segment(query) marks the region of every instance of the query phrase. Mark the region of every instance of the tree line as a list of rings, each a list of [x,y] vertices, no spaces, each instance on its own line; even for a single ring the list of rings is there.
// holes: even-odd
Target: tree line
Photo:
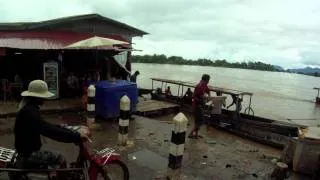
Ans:
[[[153,54],[155,55],[133,55],[132,58],[132,62],[137,63],[147,63],[168,64],[189,65],[207,66],[220,67],[236,68],[247,69],[259,70],[264,71],[285,71],[280,67],[258,61],[240,62],[234,62],[234,63],[226,61],[225,59],[221,60],[200,59],[196,60],[188,60],[183,58],[179,56],[172,56],[168,57],[165,55],[159,55]]]
[[[320,73],[317,72],[309,73],[298,72],[295,74],[299,74],[311,76],[320,77]],[[288,71],[286,72],[291,72],[289,71]]]

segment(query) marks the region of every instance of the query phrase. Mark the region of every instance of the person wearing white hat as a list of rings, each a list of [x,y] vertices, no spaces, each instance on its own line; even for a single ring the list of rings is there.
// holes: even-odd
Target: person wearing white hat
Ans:
[[[51,98],[54,94],[48,91],[47,83],[41,80],[35,80],[29,83],[28,90],[21,93],[21,95],[23,98],[19,105],[18,111],[14,127],[15,148],[22,163],[20,168],[27,168],[31,166],[34,167],[34,166],[38,167],[44,165],[55,168],[59,167],[62,168],[66,166],[66,160],[62,155],[54,153],[49,151],[41,150],[42,143],[41,142],[41,135],[53,139],[57,141],[68,143],[79,143],[83,140],[87,140],[89,138],[85,135],[83,135],[64,128],[62,126],[51,124],[45,121],[40,115],[40,107],[43,103],[45,99]]]

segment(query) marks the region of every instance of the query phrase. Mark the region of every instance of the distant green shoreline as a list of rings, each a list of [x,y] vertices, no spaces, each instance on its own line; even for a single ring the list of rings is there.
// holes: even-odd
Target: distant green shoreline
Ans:
[[[225,60],[217,60],[213,61],[208,59],[188,60],[181,58],[183,57],[175,56],[167,57],[164,55],[145,55],[141,56],[139,55],[135,55],[133,56],[132,57],[132,62],[135,63],[143,63],[164,64],[186,65],[208,66],[215,67],[226,67],[231,68],[248,69],[266,71],[283,72],[284,70],[280,67],[275,66],[270,64],[266,64],[258,61],[254,62],[248,61],[250,62],[244,62],[238,63],[240,62],[232,63],[228,62]]]
[[[224,68],[237,69],[250,70],[263,71],[267,71],[267,70],[250,69],[239,68],[233,67],[215,66],[208,66],[198,65],[182,64],[165,63],[153,63],[137,62],[133,62],[131,63],[140,64],[149,64],[164,65],[171,65],[180,66],[178,65],[187,66],[196,66],[209,67]],[[270,72],[287,72],[285,71],[268,71]]]
[[[264,63],[259,61],[237,62],[233,63],[229,62],[226,60],[212,60],[208,59],[188,60],[183,58],[179,56],[172,56],[168,57],[162,54],[163,55],[158,55],[154,54],[156,55],[133,55],[131,61],[133,63],[159,64],[164,64],[185,65],[201,66],[218,67],[233,68],[242,69],[246,69],[264,71],[278,72],[282,72],[295,73],[304,75],[320,77],[320,73],[314,72],[316,73],[311,73],[293,72],[291,69],[285,70],[282,67]]]

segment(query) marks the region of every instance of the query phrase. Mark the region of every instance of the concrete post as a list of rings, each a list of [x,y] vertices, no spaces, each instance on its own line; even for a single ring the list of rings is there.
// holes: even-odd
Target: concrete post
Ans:
[[[169,160],[167,176],[168,179],[172,180],[176,180],[180,179],[181,168],[183,155],[184,151],[185,142],[187,127],[188,120],[184,114],[183,113],[179,113],[173,118],[174,124],[174,128],[172,132],[170,149]]]
[[[88,88],[88,93],[87,110],[87,125],[89,126],[93,124],[94,123],[95,123],[96,110],[95,109],[95,101],[96,101],[95,97],[96,93],[96,89],[95,89],[94,85],[90,85]]]
[[[130,104],[130,100],[128,96],[124,95],[120,100],[120,112],[119,125],[119,129],[118,140],[119,144],[124,146],[127,144],[128,136],[129,119],[131,106]]]

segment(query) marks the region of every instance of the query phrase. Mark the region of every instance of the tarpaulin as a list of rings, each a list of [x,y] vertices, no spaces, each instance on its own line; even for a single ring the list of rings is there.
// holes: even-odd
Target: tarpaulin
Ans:
[[[120,66],[121,67],[127,72],[130,74],[130,70],[129,72],[126,68],[126,65],[127,61],[128,53],[129,52],[126,51],[122,52],[114,56],[113,56],[115,60]]]

